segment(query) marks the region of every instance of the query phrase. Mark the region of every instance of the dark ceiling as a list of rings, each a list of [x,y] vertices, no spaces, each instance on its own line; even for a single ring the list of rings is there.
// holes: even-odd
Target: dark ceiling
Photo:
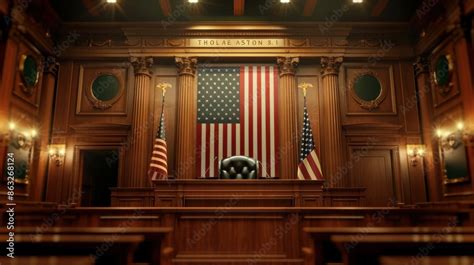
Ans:
[[[215,20],[226,21],[327,21],[335,20],[340,21],[383,21],[390,22],[409,21],[414,14],[422,0],[365,0],[360,4],[352,3],[352,0],[293,0],[288,4],[283,4],[278,0],[201,0],[196,4],[191,4],[184,0],[117,0],[118,4],[108,4],[103,0],[51,0],[54,8],[62,20],[70,22],[75,21],[79,22],[90,21],[161,21],[165,20],[178,21],[211,21]]]

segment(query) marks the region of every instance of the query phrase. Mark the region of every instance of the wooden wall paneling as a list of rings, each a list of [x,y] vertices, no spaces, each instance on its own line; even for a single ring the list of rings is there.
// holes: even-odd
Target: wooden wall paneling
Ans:
[[[415,164],[411,163],[411,158],[406,155],[407,151],[405,146],[404,154],[401,154],[401,159],[404,159],[407,166],[407,170],[408,186],[406,186],[406,194],[410,194],[411,199],[409,203],[414,204],[427,201],[427,190],[425,176],[425,168],[424,159],[419,157],[415,158],[416,160]],[[421,144],[421,140],[420,137],[406,137],[406,144]]]
[[[345,115],[359,115],[363,116],[368,115],[368,116],[375,115],[397,115],[396,103],[397,105],[396,96],[395,72],[392,64],[381,63],[368,68],[365,61],[365,63],[351,63],[343,64],[344,80],[344,86],[346,98],[345,98],[347,114]],[[379,81],[382,88],[382,92],[379,98],[384,99],[380,102],[379,106],[371,110],[362,107],[360,103],[356,99],[355,93],[353,91],[354,83],[358,76],[363,75],[362,74],[367,73],[375,76]]]
[[[440,115],[451,108],[459,104],[459,93],[460,95],[459,77],[458,72],[462,71],[458,63],[459,58],[454,49],[454,40],[446,39],[431,53],[430,59],[431,78],[432,84],[432,91],[433,103],[435,115]],[[433,72],[436,68],[436,62],[441,55],[450,55],[452,61],[453,69],[451,80],[449,87],[446,91],[440,92],[442,89],[437,86],[434,79]],[[451,38],[455,38],[455,36],[451,36]]]
[[[177,166],[175,162],[176,147],[177,115],[178,101],[177,96],[178,90],[176,68],[173,66],[161,66],[152,71],[155,73],[154,77],[152,95],[151,95],[153,102],[151,103],[154,119],[154,123],[152,129],[152,140],[155,136],[160,122],[160,115],[162,107],[162,94],[160,90],[156,88],[157,84],[164,82],[170,83],[173,86],[167,90],[165,100],[165,117],[166,137],[168,149],[168,171],[170,175],[176,175],[175,171]],[[150,157],[151,155],[151,144],[150,146]]]
[[[49,161],[49,156],[48,147],[51,136],[51,129],[53,114],[54,95],[56,88],[56,82],[59,66],[56,61],[51,61],[44,70],[43,84],[40,102],[39,117],[39,124],[38,133],[39,137],[36,146],[37,154],[36,158],[38,161],[36,169],[36,175],[33,180],[31,192],[32,199],[38,201],[43,200],[43,194],[47,176],[47,169]]]
[[[402,188],[402,184],[399,171],[400,164],[398,156],[398,146],[382,146],[378,145],[368,149],[364,149],[365,147],[350,144],[349,149],[350,155],[353,162],[352,174],[354,178],[355,185],[361,187],[366,187],[366,202],[367,206],[385,206],[390,200],[395,198],[399,201],[403,201]],[[358,156],[359,158],[354,158],[354,156]]]
[[[16,64],[14,73],[15,77],[15,82],[13,92],[14,97],[12,99],[15,104],[22,107],[24,109],[29,111],[33,114],[38,115],[38,111],[40,100],[42,85],[44,62],[43,56],[39,50],[31,43],[23,37],[19,37],[19,49],[17,55]],[[21,61],[21,57],[25,55],[28,56],[33,56],[38,63],[39,79],[37,83],[33,89],[29,90],[23,85],[23,81],[21,77],[20,65]]]
[[[453,183],[448,184],[444,183],[444,166],[441,154],[440,152],[440,156],[438,160],[438,169],[440,172],[441,179],[440,180],[443,184],[443,195],[445,199],[452,200],[459,200],[472,198],[474,194],[471,184],[473,180],[472,178],[469,182]],[[446,112],[442,115],[438,116],[435,121],[435,126],[442,129],[446,131],[452,131],[456,130],[456,125],[458,121],[463,120],[464,115],[463,106],[459,105],[460,106],[455,107]],[[470,176],[472,177],[472,171]]]
[[[474,77],[470,73],[474,73],[474,65],[471,65],[468,60],[469,56],[470,55],[474,54],[474,48],[469,53],[469,48],[468,44],[465,39],[463,39],[457,43],[455,48],[458,59],[459,57],[458,64],[460,69],[467,69],[459,73],[460,77],[461,91],[464,109],[464,123],[466,127],[466,131],[470,133],[466,140],[468,147],[468,159],[470,174],[471,181],[470,183],[471,191],[474,190],[474,120]],[[474,198],[474,194],[470,196],[470,199]],[[466,70],[470,68],[470,71]]]
[[[419,56],[414,65],[417,87],[421,125],[422,129],[422,135],[423,143],[426,147],[426,151],[424,159],[424,165],[427,184],[427,196],[430,201],[436,201],[440,200],[441,194],[441,180],[438,162],[439,161],[438,144],[435,134],[435,129],[433,117],[433,104],[432,100],[429,62],[425,56]]]
[[[176,174],[176,178],[189,179],[202,176],[196,176],[197,169],[196,168],[196,147],[197,101],[197,94],[196,69],[198,61],[196,57],[176,57],[175,60],[177,68],[178,79],[177,83],[178,87],[178,99],[177,104],[178,108],[177,115],[177,131],[176,154],[176,166],[175,170]]]
[[[113,63],[102,63],[86,62],[79,65],[79,74],[76,109],[76,116],[92,115],[96,116],[100,116],[108,122],[113,122],[118,119],[113,116],[126,116],[129,91],[132,86],[129,73],[130,69],[129,64],[121,62]],[[121,89],[118,96],[110,102],[110,107],[106,107],[102,108],[94,104],[94,98],[91,92],[92,83],[96,77],[103,74],[112,74],[118,78]],[[123,118],[118,120],[122,122]],[[78,116],[77,119],[81,119]]]
[[[75,105],[75,97],[71,97],[76,94],[72,92],[74,81],[74,62],[70,61],[61,62],[58,74],[57,88],[53,121],[52,137],[51,142],[53,144],[67,144],[67,135],[70,117],[70,113],[73,109]],[[65,163],[70,159],[72,152],[66,152],[65,161],[62,166],[57,166],[53,163],[49,163],[46,196],[46,201],[63,202],[62,195],[65,190],[63,190],[63,182],[65,182],[65,174],[67,165],[71,165],[71,163]],[[72,170],[69,166],[68,170],[71,172]],[[67,151],[70,147],[66,145]]]

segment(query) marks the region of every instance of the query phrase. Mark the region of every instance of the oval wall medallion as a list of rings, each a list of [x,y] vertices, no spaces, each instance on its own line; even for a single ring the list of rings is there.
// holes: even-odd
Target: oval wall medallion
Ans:
[[[39,81],[40,77],[40,64],[34,56],[25,54],[21,56],[20,61],[19,67],[22,84],[22,88],[25,93],[29,95],[32,95]]]
[[[434,82],[438,88],[438,92],[442,95],[444,95],[448,93],[453,85],[452,80],[453,67],[452,58],[450,54],[444,54],[439,56],[435,62],[433,71],[432,73]]]
[[[351,93],[355,100],[359,103],[361,107],[366,109],[371,110],[378,108],[380,104],[385,98],[384,91],[381,83],[374,73],[370,72],[365,72],[359,74],[353,78],[350,89]]]
[[[121,96],[123,91],[123,87],[119,79],[114,74],[108,73],[99,73],[96,78],[92,81],[88,95],[89,100],[92,102],[94,107],[98,109],[104,110],[111,107]]]

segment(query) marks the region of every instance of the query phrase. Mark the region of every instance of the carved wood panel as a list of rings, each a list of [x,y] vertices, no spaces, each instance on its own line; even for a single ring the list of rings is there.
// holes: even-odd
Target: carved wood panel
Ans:
[[[79,65],[79,74],[76,111],[77,115],[127,115],[127,96],[129,85],[128,68],[128,64],[116,64],[110,63],[104,64],[87,63]],[[113,95],[103,98],[102,99],[99,95],[107,93],[112,87],[118,85],[117,89]],[[103,81],[100,78],[110,78]]]
[[[347,111],[347,115],[397,115],[396,104],[395,83],[393,65],[379,64],[369,68],[366,64],[346,64],[342,69],[345,94],[345,99]],[[357,92],[358,82],[365,77],[371,77],[374,81],[379,83],[380,87],[380,93],[372,98],[361,98]],[[363,86],[359,88],[362,91],[366,91],[371,88]]]

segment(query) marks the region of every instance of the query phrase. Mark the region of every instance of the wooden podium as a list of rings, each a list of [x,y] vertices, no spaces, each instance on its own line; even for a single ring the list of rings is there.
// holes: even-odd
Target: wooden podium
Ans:
[[[133,206],[142,207],[266,207],[310,207],[333,206],[364,206],[364,196],[365,188],[323,188],[324,180],[292,180],[270,179],[244,180],[198,179],[173,179],[169,180],[158,180],[153,182],[154,187],[148,188],[112,188],[112,206],[117,207]]]

